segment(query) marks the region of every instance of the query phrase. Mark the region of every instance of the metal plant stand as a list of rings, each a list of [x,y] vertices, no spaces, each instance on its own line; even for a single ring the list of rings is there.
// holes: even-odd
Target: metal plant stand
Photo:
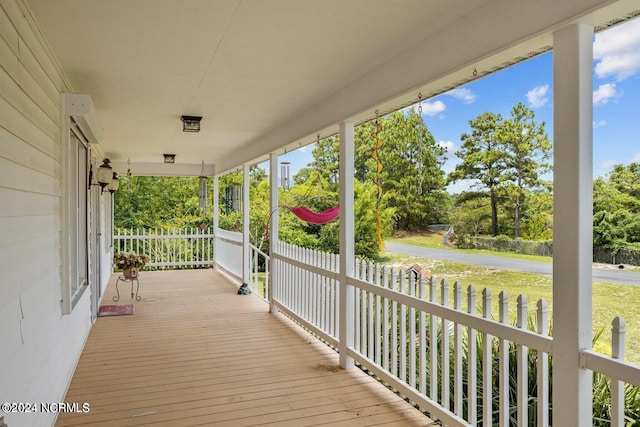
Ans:
[[[120,297],[118,286],[120,281],[126,282],[127,281],[131,281],[131,298],[134,298],[134,294],[133,290],[134,280],[136,283],[135,300],[140,302],[141,298],[138,294],[139,288],[139,284],[138,273],[130,277],[127,277],[123,275],[119,276],[116,282],[116,287],[117,295],[113,297],[113,301],[119,301]]]

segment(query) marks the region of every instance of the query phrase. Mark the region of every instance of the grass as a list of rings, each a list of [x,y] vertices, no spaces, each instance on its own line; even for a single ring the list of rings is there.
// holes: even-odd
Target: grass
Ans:
[[[549,304],[549,319],[552,314],[552,277],[548,276],[515,271],[500,270],[465,264],[387,253],[381,262],[407,267],[417,263],[431,272],[437,280],[445,279],[449,281],[451,305],[453,300],[452,293],[454,281],[459,281],[463,286],[463,307],[467,306],[466,290],[470,284],[476,288],[478,311],[481,306],[482,290],[487,287],[492,293],[493,318],[498,318],[498,295],[502,290],[508,293],[510,319],[511,323],[515,323],[517,296],[523,294],[527,299],[530,317],[535,318],[538,299],[545,299]],[[602,336],[595,346],[595,350],[607,354],[611,354],[611,322],[616,315],[623,317],[626,323],[626,360],[640,364],[640,311],[637,307],[637,301],[640,301],[640,287],[599,282],[593,282],[593,333],[604,329]]]

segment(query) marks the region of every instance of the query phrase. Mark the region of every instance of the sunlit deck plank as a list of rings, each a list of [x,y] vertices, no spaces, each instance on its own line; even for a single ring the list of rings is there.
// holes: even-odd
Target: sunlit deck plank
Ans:
[[[120,286],[121,304],[134,303],[135,315],[99,318],[90,334],[66,398],[65,402],[87,402],[92,406],[89,414],[60,414],[57,426],[108,425],[133,426],[149,424],[179,426],[202,425],[244,426],[261,425],[295,426],[332,425],[430,425],[431,421],[410,405],[358,369],[346,371],[339,368],[336,353],[281,315],[269,314],[267,305],[257,297],[236,295],[235,286],[214,270],[193,270],[187,271],[145,272],[141,274],[140,302],[132,301],[126,287]],[[113,304],[110,299],[115,293],[114,276],[102,304]]]

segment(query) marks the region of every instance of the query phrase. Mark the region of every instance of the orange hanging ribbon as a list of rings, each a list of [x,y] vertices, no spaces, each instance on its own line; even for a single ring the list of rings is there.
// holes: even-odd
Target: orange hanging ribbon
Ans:
[[[378,156],[378,151],[383,145],[383,141],[379,138],[379,134],[382,130],[382,127],[376,119],[375,123],[376,127],[372,135],[376,142],[376,146],[371,156],[376,160],[376,173],[373,180],[377,187],[378,193],[376,203],[376,209],[375,209],[377,225],[377,237],[380,250],[384,250],[385,248],[384,242],[382,238],[382,223],[379,210],[383,191],[380,181],[380,174],[383,169],[383,165]]]

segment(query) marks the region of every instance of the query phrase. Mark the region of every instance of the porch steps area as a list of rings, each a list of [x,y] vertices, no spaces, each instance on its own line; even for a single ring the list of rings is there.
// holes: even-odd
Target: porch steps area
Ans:
[[[266,303],[255,295],[236,295],[237,287],[223,275],[213,269],[140,272],[140,302],[130,298],[128,283],[120,285],[121,301],[114,302],[116,275],[112,276],[102,304],[134,304],[135,315],[98,318],[89,336],[64,402],[89,403],[88,413],[61,413],[55,426],[136,426],[143,425],[166,426],[254,426],[261,425],[294,426],[428,426],[436,424],[409,404],[359,369],[345,370],[339,368],[336,353],[281,314],[270,314]]]

